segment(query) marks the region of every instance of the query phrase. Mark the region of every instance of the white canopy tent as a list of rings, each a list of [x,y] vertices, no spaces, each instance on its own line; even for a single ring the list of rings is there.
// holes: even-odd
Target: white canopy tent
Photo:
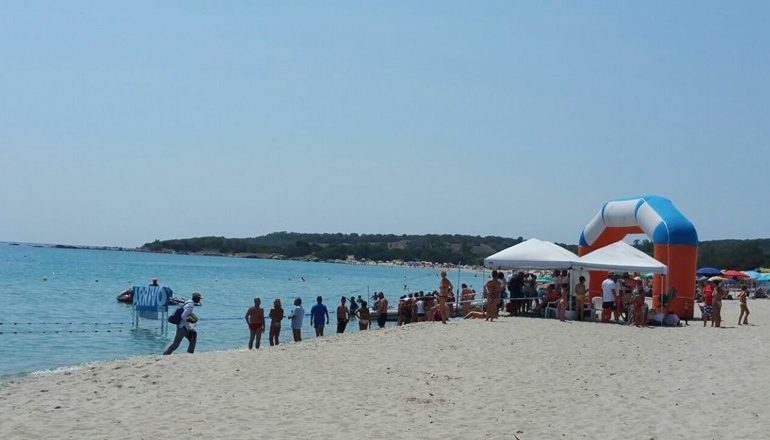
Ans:
[[[550,242],[532,238],[513,246],[505,249],[485,258],[484,263],[485,267],[493,269],[566,269],[571,267],[574,261],[578,259],[577,255],[562,247]]]
[[[621,240],[612,244],[608,245],[576,259],[571,266],[573,269],[582,270],[621,271],[628,272],[649,272],[663,274],[667,273],[667,267],[662,263]]]

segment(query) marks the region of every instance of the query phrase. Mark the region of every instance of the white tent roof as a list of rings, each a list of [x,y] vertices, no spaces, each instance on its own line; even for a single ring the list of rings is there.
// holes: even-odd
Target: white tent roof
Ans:
[[[574,261],[578,259],[577,255],[553,243],[533,238],[498,252],[484,259],[484,265],[489,268],[498,269],[563,269],[571,267]]]
[[[662,263],[630,245],[622,241],[619,241],[596,250],[577,259],[572,266],[573,269],[590,270],[627,271],[640,272],[667,273],[667,267]]]

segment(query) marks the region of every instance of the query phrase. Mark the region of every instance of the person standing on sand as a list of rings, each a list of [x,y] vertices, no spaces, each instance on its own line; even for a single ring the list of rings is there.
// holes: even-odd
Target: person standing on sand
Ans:
[[[738,321],[738,325],[748,325],[747,319],[750,312],[747,306],[747,301],[748,293],[747,288],[745,285],[741,287],[741,291],[738,295],[738,297],[740,308],[740,313]],[[741,322],[742,318],[744,320]]]
[[[300,298],[296,298],[294,301],[294,308],[290,317],[293,336],[294,342],[301,342],[301,332],[303,320],[305,312],[304,308],[301,305],[302,302]]]
[[[329,316],[327,307],[322,303],[322,297],[318,295],[317,300],[317,304],[312,307],[310,312],[311,316],[311,324],[315,330],[316,337],[323,336],[324,326],[324,318],[327,326],[329,323]]]
[[[261,336],[264,331],[265,327],[264,311],[261,307],[261,299],[258,297],[254,297],[254,305],[247,310],[244,319],[245,319],[250,332],[248,348],[250,351],[254,345],[256,349],[260,349]]]
[[[493,321],[497,316],[497,308],[500,295],[500,288],[501,286],[498,280],[498,271],[492,270],[491,279],[484,284],[484,291],[486,295],[486,305],[487,305],[485,321]]]
[[[281,322],[284,316],[284,312],[281,303],[280,299],[276,298],[274,301],[274,306],[270,311],[269,316],[271,319],[271,324],[269,332],[269,340],[270,346],[277,345],[279,344],[279,339],[281,327]]]
[[[583,313],[585,305],[586,294],[585,277],[581,275],[578,279],[578,282],[575,286],[575,302],[576,308],[577,320],[582,321],[583,319]]]
[[[614,280],[615,276],[613,273],[608,273],[607,278],[603,281],[601,285],[603,301],[602,308],[603,308],[602,315],[602,322],[609,322],[611,316],[614,312],[616,322],[619,321],[619,316],[615,305],[615,301],[618,291],[617,285]]]
[[[725,291],[717,281],[714,291],[713,304],[712,308],[713,312],[711,327],[721,327],[721,313],[722,301],[724,297]]]
[[[378,314],[377,321],[379,328],[384,328],[387,321],[388,305],[388,301],[384,296],[384,292],[379,292],[377,304],[377,310]]]
[[[561,286],[561,295],[558,304],[557,308],[559,316],[559,321],[566,322],[566,312],[569,306],[569,291],[568,287]]]
[[[452,282],[447,279],[445,270],[441,270],[441,280],[438,285],[438,311],[441,315],[441,322],[446,324],[447,314],[447,309],[446,304],[447,300],[452,293]]]
[[[180,344],[182,339],[186,338],[189,340],[187,353],[194,353],[197,340],[197,333],[194,327],[194,322],[198,320],[194,318],[193,309],[195,304],[199,303],[202,298],[201,294],[195,291],[192,295],[192,299],[186,300],[182,307],[183,311],[181,315],[181,319],[177,327],[174,339],[171,345],[164,351],[163,355],[170,355],[177,349]]]
[[[346,304],[346,297],[342,296],[340,305],[337,308],[337,333],[344,333],[347,324],[349,320],[348,315],[348,310]]]
[[[500,284],[500,295],[498,301],[496,312],[496,316],[499,316],[499,311],[504,308],[504,299],[508,296],[506,292],[507,284],[506,280],[505,275],[501,270],[498,274],[498,281]]]
[[[366,302],[362,300],[360,302],[360,306],[356,313],[358,319],[359,325],[359,331],[367,330],[369,328],[370,318],[370,311]]]
[[[703,295],[704,303],[702,313],[703,327],[707,327],[707,322],[712,318],[713,314],[713,293],[714,291],[713,284],[710,280],[705,287],[703,291]]]
[[[424,298],[421,293],[419,296],[416,296],[416,321],[419,322],[423,322],[425,319],[425,302]]]
[[[351,296],[349,300],[350,301],[349,312],[349,319],[352,319],[357,316],[356,312],[358,311],[359,305],[356,300],[354,296]]]

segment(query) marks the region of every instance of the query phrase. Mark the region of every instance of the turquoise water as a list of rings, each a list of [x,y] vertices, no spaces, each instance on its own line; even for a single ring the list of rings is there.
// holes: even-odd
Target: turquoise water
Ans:
[[[201,291],[205,299],[195,312],[199,317],[197,351],[245,348],[249,334],[242,317],[255,296],[260,296],[267,314],[275,298],[280,298],[286,312],[290,310],[294,298],[300,297],[307,312],[320,294],[332,313],[342,296],[366,296],[375,291],[383,291],[390,300],[405,294],[405,290],[435,290],[439,284],[437,270],[427,269],[177,255],[53,248],[0,243],[0,380],[12,376],[106,360],[162,353],[173,336],[173,328],[165,336],[159,333],[160,321],[141,320],[139,330],[132,330],[131,306],[117,303],[115,296],[132,285],[146,285],[152,277],[158,277],[161,285],[172,287],[175,296],[189,298],[193,291]],[[481,273],[454,271],[449,274],[452,283],[464,282],[479,289],[484,281]],[[287,342],[292,339],[288,321],[284,319],[280,341]],[[304,323],[303,339],[314,337],[307,316]],[[337,331],[333,315],[325,333]],[[353,321],[346,331],[357,331],[357,324]],[[185,351],[188,342],[184,340],[178,351]],[[268,346],[266,333],[261,346]]]

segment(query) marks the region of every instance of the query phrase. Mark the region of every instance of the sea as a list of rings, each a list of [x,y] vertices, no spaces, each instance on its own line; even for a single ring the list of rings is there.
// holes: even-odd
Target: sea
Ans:
[[[153,277],[158,277],[160,285],[173,289],[174,297],[189,298],[197,290],[204,296],[200,306],[195,308],[198,336],[196,352],[245,349],[248,341],[248,330],[243,317],[256,296],[260,297],[267,316],[275,298],[280,298],[287,316],[292,309],[294,299],[300,297],[307,313],[321,295],[330,312],[330,324],[325,331],[327,335],[336,332],[335,310],[342,296],[369,298],[375,291],[382,291],[390,301],[410,292],[436,290],[439,282],[439,270],[433,267],[417,268],[398,266],[347,264],[206,256],[162,254],[128,251],[56,248],[51,246],[21,243],[0,243],[0,381],[82,367],[93,363],[162,353],[174,336],[173,324],[164,335],[160,319],[139,319],[138,328],[134,323],[131,305],[116,302],[117,295],[131,286],[148,284]],[[463,282],[479,291],[485,279],[482,272],[452,269],[448,276],[457,288]],[[280,343],[293,343],[289,322],[283,320]],[[314,332],[306,315],[302,340],[313,338]],[[350,321],[346,332],[358,331],[357,321]],[[269,349],[267,334],[263,334],[262,349]],[[186,352],[187,341],[183,340],[178,352]]]

